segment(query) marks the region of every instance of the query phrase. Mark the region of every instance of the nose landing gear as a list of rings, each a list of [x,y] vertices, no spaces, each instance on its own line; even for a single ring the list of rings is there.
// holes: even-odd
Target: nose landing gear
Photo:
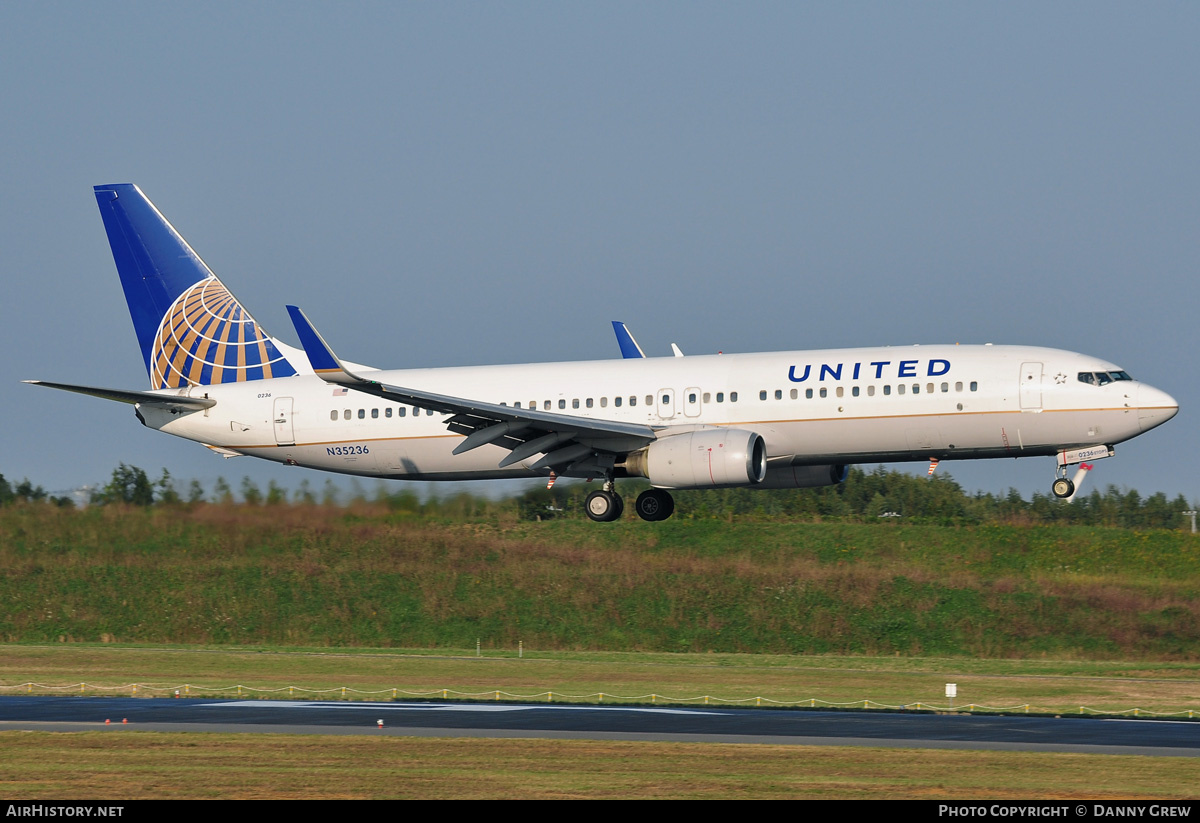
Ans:
[[[1060,477],[1053,482],[1052,487],[1052,492],[1058,499],[1065,499],[1071,497],[1075,491],[1075,484],[1069,479],[1065,477]]]
[[[1051,487],[1052,493],[1059,499],[1071,498],[1092,466],[1087,462],[1113,456],[1115,452],[1112,446],[1106,445],[1100,445],[1068,450],[1059,451],[1057,455],[1056,478]],[[1072,480],[1067,477],[1068,467],[1078,464],[1079,468]]]

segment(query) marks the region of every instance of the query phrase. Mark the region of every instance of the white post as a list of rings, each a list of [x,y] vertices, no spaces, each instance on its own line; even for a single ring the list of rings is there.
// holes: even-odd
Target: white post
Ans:
[[[1067,502],[1072,502],[1075,497],[1079,494],[1084,480],[1088,472],[1093,468],[1092,464],[1082,462],[1072,481],[1074,485],[1074,490],[1070,497],[1066,498]]]

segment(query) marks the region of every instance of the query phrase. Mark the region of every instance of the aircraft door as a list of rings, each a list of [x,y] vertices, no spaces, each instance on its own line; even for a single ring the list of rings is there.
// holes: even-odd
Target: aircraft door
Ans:
[[[295,441],[292,421],[293,409],[293,397],[280,397],[274,399],[273,420],[276,441],[278,445],[294,445]]]
[[[686,417],[698,417],[702,409],[702,393],[698,387],[689,387],[684,390],[683,399],[683,412]]]
[[[674,393],[672,389],[663,388],[658,391],[656,396],[657,406],[657,414],[662,419],[669,419],[675,417],[675,406]]]
[[[1032,410],[1042,408],[1042,374],[1043,364],[1039,362],[1027,362],[1022,364],[1020,376],[1020,408]]]

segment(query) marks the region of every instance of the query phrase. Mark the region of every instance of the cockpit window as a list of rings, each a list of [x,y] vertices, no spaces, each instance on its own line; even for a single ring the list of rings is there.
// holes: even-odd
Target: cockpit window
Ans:
[[[1082,372],[1078,373],[1078,381],[1093,385],[1103,386],[1115,381],[1132,381],[1133,379],[1126,371],[1114,371],[1110,372]]]

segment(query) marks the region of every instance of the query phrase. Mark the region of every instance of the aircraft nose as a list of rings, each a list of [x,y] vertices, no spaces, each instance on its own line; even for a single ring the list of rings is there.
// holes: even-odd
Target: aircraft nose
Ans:
[[[1167,422],[1178,413],[1178,403],[1174,398],[1165,392],[1144,384],[1140,384],[1138,390],[1137,399],[1139,426],[1143,432]]]

